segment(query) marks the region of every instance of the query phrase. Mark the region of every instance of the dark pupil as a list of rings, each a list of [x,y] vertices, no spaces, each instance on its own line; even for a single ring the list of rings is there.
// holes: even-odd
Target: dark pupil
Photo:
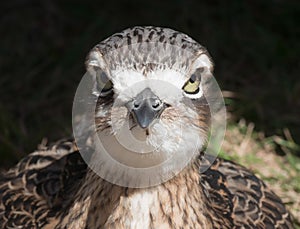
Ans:
[[[196,81],[197,78],[195,74],[192,74],[189,80],[190,84],[191,83],[197,82]]]

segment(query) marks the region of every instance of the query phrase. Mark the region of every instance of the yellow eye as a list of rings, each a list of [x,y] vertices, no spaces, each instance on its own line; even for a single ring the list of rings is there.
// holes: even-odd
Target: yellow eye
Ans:
[[[198,93],[200,89],[199,90],[200,82],[200,78],[196,76],[198,75],[193,74],[188,81],[187,81],[183,87],[183,91],[184,89],[185,93],[190,94],[196,94]]]
[[[100,96],[105,96],[111,93],[113,88],[113,84],[111,80],[110,81],[106,74],[106,73],[98,69],[96,77],[97,83],[97,87],[100,93]]]

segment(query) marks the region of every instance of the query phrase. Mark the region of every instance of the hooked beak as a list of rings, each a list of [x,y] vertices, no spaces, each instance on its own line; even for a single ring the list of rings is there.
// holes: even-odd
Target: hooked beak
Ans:
[[[163,110],[167,107],[159,98],[159,97],[154,94],[150,89],[151,88],[146,88],[141,92],[131,101],[127,103],[127,107],[129,111],[133,114],[133,116],[140,127],[144,129],[148,128],[150,125],[155,119],[159,117]]]

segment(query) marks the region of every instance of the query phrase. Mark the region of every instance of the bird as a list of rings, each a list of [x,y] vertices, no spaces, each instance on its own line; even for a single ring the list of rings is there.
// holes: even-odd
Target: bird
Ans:
[[[213,62],[207,50],[192,38],[185,34],[172,29],[152,26],[135,26],[114,34],[93,47],[86,58],[87,79],[91,84],[83,84],[82,91],[87,94],[87,100],[77,99],[90,109],[84,110],[87,114],[74,117],[74,138],[61,140],[49,145],[42,145],[35,151],[24,158],[16,165],[0,175],[0,228],[57,228],[87,229],[106,228],[263,228],[294,228],[290,214],[279,197],[260,179],[245,167],[228,160],[206,154],[205,149],[209,141],[210,126],[213,120],[204,81],[213,77]]]

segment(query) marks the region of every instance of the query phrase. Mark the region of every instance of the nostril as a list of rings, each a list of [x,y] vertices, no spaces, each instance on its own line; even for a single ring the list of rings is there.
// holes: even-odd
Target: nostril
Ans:
[[[135,101],[133,102],[133,106],[135,109],[139,108],[140,104],[139,102]]]
[[[161,103],[162,102],[158,99],[155,99],[152,105],[152,108],[156,109],[160,107]]]

